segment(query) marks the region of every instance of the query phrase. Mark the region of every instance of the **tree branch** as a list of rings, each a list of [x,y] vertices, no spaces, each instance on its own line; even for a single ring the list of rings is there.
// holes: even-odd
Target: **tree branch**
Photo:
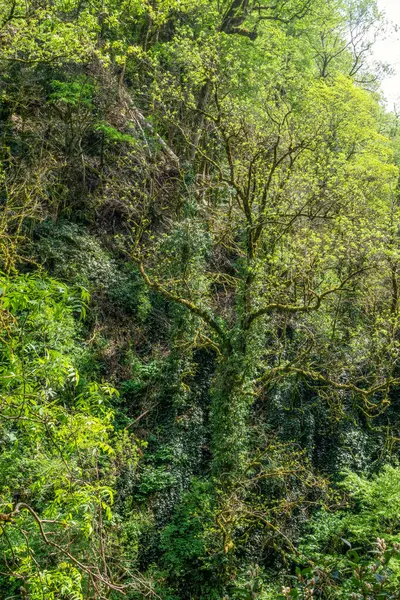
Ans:
[[[323,383],[332,387],[338,390],[349,391],[360,395],[366,399],[372,395],[387,389],[391,386],[400,384],[400,378],[393,378],[385,380],[384,382],[373,385],[367,388],[362,388],[352,383],[340,383],[312,369],[304,369],[288,364],[281,367],[277,367],[270,370],[265,376],[266,379],[271,378],[279,373],[287,375],[300,375],[306,378],[311,379],[316,382]]]
[[[309,291],[315,298],[314,304],[306,305],[301,305],[277,303],[271,303],[255,311],[248,316],[245,321],[245,328],[248,329],[254,321],[261,317],[276,311],[283,313],[306,313],[320,308],[323,299],[326,297],[344,289],[345,284],[350,280],[365,270],[365,267],[351,274],[342,281],[340,285],[330,289],[320,294],[314,291]]]
[[[214,317],[207,311],[198,306],[192,302],[173,293],[166,289],[166,288],[156,281],[151,280],[145,270],[143,263],[137,257],[133,257],[133,259],[136,263],[145,282],[148,286],[161,294],[168,300],[186,307],[191,312],[202,319],[211,329],[213,329],[224,342],[227,340],[225,332],[215,317]]]
[[[19,502],[12,513],[9,514],[11,518],[17,515],[24,509],[30,512],[37,524],[42,538],[45,543],[55,548],[70,559],[77,567],[89,575],[102,583],[110,589],[125,595],[124,589],[128,586],[121,586],[113,583],[101,575],[82,563],[77,559],[67,550],[55,542],[48,538],[43,526],[43,522],[31,506],[23,502]]]

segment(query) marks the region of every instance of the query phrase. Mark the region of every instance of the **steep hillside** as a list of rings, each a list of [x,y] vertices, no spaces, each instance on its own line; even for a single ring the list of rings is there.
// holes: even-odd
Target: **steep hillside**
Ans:
[[[399,140],[397,115],[385,112],[379,95],[379,75],[368,62],[373,39],[380,35],[382,19],[373,0],[13,0],[0,0],[0,444],[0,597],[35,600],[82,600],[158,598],[163,600],[400,599],[399,349],[400,345]]]

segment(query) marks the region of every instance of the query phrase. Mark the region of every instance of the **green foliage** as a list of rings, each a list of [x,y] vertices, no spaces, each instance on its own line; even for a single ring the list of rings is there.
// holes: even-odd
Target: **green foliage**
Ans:
[[[61,563],[56,571],[46,571],[37,575],[32,577],[30,581],[30,597],[33,600],[41,600],[44,596],[49,600],[53,600],[65,598],[69,600],[82,600],[83,596],[81,592],[82,577],[78,570],[72,567],[67,563]]]
[[[94,86],[82,78],[70,82],[66,82],[54,80],[50,83],[53,90],[49,97],[50,101],[54,102],[58,102],[62,104],[68,104],[74,107],[81,105],[92,107],[94,88]]]
[[[0,278],[0,594],[23,600],[81,600],[154,597],[168,600],[261,600],[284,598],[397,598],[399,582],[398,358],[400,303],[399,288],[398,117],[385,114],[379,103],[377,78],[368,63],[372,39],[379,35],[380,15],[374,0],[259,0],[90,0],[0,0]]]
[[[312,588],[324,598],[341,598],[345,594],[352,598],[396,598],[400,580],[399,509],[397,500],[400,487],[398,468],[387,465],[382,471],[370,478],[364,477],[348,472],[341,486],[349,495],[349,505],[345,510],[321,511],[310,522],[311,532],[304,537],[300,546],[301,553],[311,566],[296,572],[298,583],[293,586],[289,585],[286,597],[306,598]]]
[[[188,586],[203,599],[207,593],[212,597],[217,597],[218,593],[217,581],[213,581],[213,571],[216,566],[213,547],[215,543],[214,521],[216,510],[216,505],[212,487],[208,482],[194,481],[191,490],[184,495],[177,509],[173,520],[161,533],[160,548],[164,551],[161,563],[167,571],[169,580],[178,591],[182,584]]]
[[[59,597],[82,598],[81,580],[85,573],[81,568],[86,561],[97,563],[97,539],[103,539],[114,518],[112,508],[114,502],[115,466],[122,460],[136,462],[135,444],[123,433],[118,435],[113,426],[112,398],[117,392],[107,384],[81,382],[76,368],[82,353],[77,344],[77,326],[74,314],[81,314],[88,297],[86,291],[77,297],[65,284],[51,279],[28,275],[2,279],[1,307],[5,328],[1,344],[1,374],[2,386],[1,403],[3,419],[2,434],[3,441],[0,463],[1,506],[3,513],[12,513],[13,517],[2,529],[4,572],[10,571],[11,580],[18,575],[27,585],[32,598],[38,598],[45,593],[48,598]]]
[[[42,224],[38,231],[38,238],[35,242],[33,250],[42,260],[48,270],[53,272],[55,276],[70,282],[78,282],[99,293],[113,287],[117,282],[117,265],[115,261],[101,246],[99,241],[82,228],[72,223],[62,222],[55,225],[49,222]]]
[[[123,142],[131,145],[135,145],[135,139],[130,135],[122,133],[107,123],[99,123],[95,126],[95,130],[100,132],[104,134],[105,138],[109,141],[114,142]]]
[[[227,597],[233,600],[260,600],[266,597],[264,593],[264,583],[260,567],[256,564],[250,566],[247,572],[242,575],[242,577],[238,577],[233,590]]]

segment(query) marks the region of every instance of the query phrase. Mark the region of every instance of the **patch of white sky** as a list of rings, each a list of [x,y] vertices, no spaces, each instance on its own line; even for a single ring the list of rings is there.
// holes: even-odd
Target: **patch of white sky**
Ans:
[[[378,38],[373,47],[373,59],[391,66],[391,72],[384,75],[381,85],[382,92],[387,102],[387,108],[392,111],[395,106],[400,109],[400,0],[377,0],[378,7],[385,15],[388,24],[385,31]]]

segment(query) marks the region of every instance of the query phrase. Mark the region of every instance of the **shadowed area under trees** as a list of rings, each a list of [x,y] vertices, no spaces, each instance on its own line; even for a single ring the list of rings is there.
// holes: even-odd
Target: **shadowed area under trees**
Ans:
[[[386,111],[378,88],[383,65],[371,66],[371,47],[382,31],[383,17],[371,0],[0,0],[0,597],[9,600],[105,600],[153,598],[163,600],[400,599],[400,296],[400,206],[399,177],[400,141],[398,116]]]

